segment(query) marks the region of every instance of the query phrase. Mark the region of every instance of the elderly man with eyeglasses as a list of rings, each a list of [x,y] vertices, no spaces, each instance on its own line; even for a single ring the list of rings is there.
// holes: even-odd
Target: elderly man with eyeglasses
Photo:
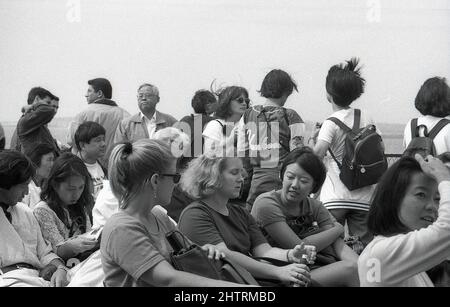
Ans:
[[[157,111],[156,106],[160,100],[158,87],[150,84],[146,83],[139,86],[137,94],[138,105],[140,112],[130,117],[123,119],[117,128],[114,139],[114,143],[127,142],[134,142],[140,139],[149,138],[151,139],[157,131],[167,127],[170,127],[178,121],[170,115]]]

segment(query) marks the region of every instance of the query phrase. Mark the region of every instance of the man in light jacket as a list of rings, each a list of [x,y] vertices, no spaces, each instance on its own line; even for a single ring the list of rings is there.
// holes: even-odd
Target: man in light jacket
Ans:
[[[157,131],[167,127],[170,127],[178,121],[170,115],[160,112],[156,110],[156,105],[160,100],[158,87],[150,84],[146,83],[140,86],[137,93],[138,105],[140,112],[121,121],[116,131],[114,139],[114,143],[124,142],[126,141],[133,142],[140,139],[149,138],[151,139]]]
[[[98,78],[88,81],[88,89],[85,96],[88,103],[88,107],[76,115],[75,119],[69,124],[69,132],[67,140],[68,144],[75,148],[74,143],[74,134],[80,124],[86,121],[93,121],[98,123],[104,127],[106,131],[105,139],[106,145],[105,155],[100,159],[100,163],[107,168],[110,154],[114,146],[114,134],[119,124],[122,119],[129,116],[128,112],[118,106],[116,102],[112,100],[112,87],[109,81],[103,78]]]

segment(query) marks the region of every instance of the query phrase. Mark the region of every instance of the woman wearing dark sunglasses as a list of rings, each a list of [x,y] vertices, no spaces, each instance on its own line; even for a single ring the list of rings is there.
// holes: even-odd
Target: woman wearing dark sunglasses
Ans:
[[[249,106],[250,102],[248,91],[245,88],[236,86],[230,86],[220,90],[216,93],[218,97],[218,103],[219,105],[215,113],[217,119],[209,122],[205,127],[203,131],[204,143],[204,153],[208,153],[213,152],[227,142],[234,144],[233,138],[235,138],[236,124],[240,119]]]
[[[170,286],[179,287],[196,286],[200,287],[213,286],[240,286],[236,284],[205,278],[200,276],[177,270],[172,266],[170,258],[171,248],[165,234],[177,229],[164,212],[151,209],[157,205],[167,206],[170,201],[175,183],[179,181],[180,177],[176,172],[176,159],[165,141],[142,139],[132,144],[128,143],[117,145],[112,152],[109,165],[110,185],[115,196],[119,201],[119,211],[108,219],[102,233],[101,248],[102,265],[105,276],[104,282],[105,286],[121,286],[128,287],[151,286]],[[212,245],[206,245],[202,248],[207,251],[209,257],[219,259],[222,255]]]

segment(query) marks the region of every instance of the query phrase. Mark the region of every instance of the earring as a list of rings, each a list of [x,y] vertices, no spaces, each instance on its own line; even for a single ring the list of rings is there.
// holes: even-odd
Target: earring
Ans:
[[[153,195],[155,205],[157,202],[157,191],[155,188],[154,193],[154,197]]]

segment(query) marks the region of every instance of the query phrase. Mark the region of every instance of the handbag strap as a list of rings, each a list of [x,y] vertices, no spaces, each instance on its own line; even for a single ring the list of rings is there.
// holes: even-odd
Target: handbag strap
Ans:
[[[342,164],[338,161],[336,157],[332,151],[330,147],[329,146],[328,151],[334,160],[337,164],[339,169],[341,169],[342,168]]]

